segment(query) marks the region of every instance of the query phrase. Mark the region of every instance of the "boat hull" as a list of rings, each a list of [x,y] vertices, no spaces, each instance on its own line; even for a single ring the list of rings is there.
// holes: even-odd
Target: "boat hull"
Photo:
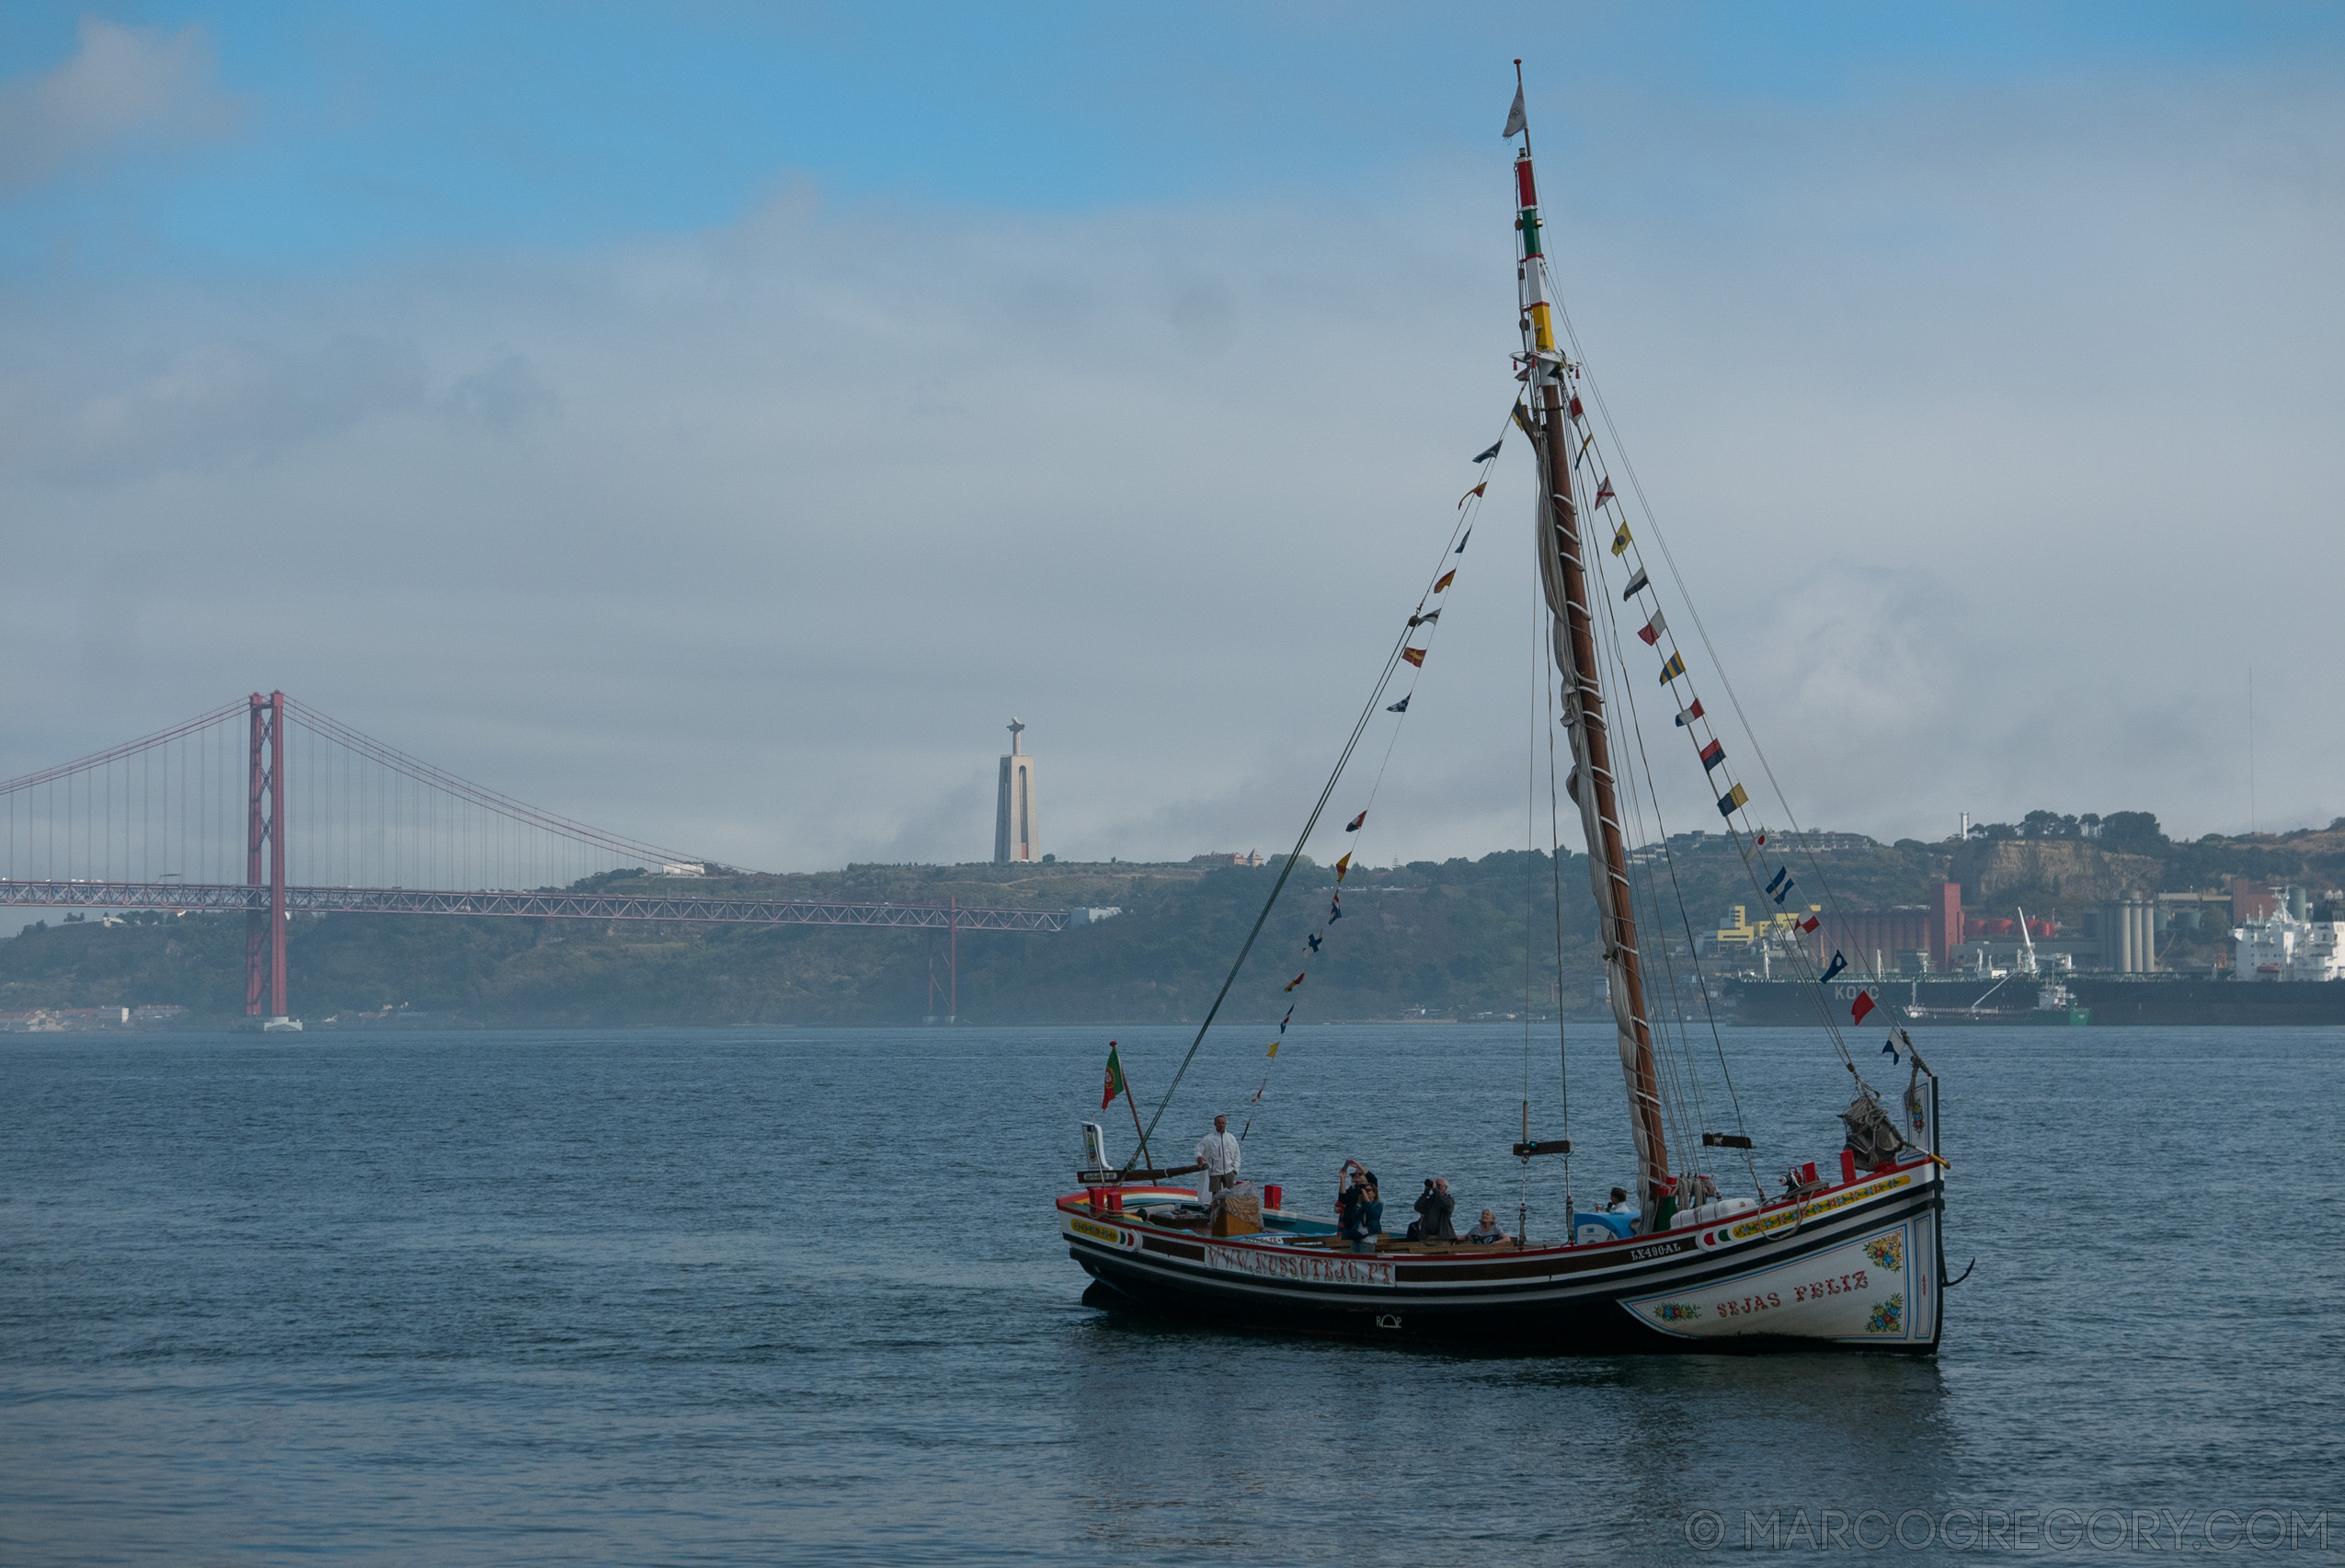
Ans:
[[[1926,1162],[1885,1170],[1799,1203],[1744,1212],[1719,1223],[1598,1245],[1357,1253],[1244,1238],[1195,1237],[1090,1211],[1081,1198],[1061,1201],[1062,1227],[1072,1256],[1097,1282],[1086,1300],[1228,1329],[1297,1332],[1551,1355],[1693,1352],[1723,1353],[1836,1348],[1925,1355],[1936,1351],[1941,1329],[1940,1168]]]

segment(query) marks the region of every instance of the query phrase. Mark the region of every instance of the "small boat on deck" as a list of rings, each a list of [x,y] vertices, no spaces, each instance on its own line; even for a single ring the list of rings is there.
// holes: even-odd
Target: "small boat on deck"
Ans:
[[[1632,856],[1628,834],[1690,785],[1714,805],[1759,900],[1781,908],[1800,876],[1829,900],[1828,882],[1802,835],[1758,823],[1683,648],[1670,630],[1637,535],[1660,540],[1649,509],[1632,520],[1612,474],[1629,472],[1608,432],[1589,420],[1595,388],[1551,290],[1518,66],[1518,90],[1504,134],[1523,139],[1512,172],[1522,337],[1505,421],[1487,452],[1343,751],[1217,998],[1148,1126],[1133,1104],[1135,1155],[1113,1164],[1099,1124],[1083,1123],[1082,1188],[1057,1199],[1060,1232],[1073,1260],[1092,1277],[1086,1302],[1232,1329],[1295,1331],[1560,1355],[1838,1348],[1932,1354],[1943,1332],[1945,1162],[1939,1151],[1939,1081],[1900,1028],[1880,1048],[1908,1080],[1887,1097],[1867,1081],[1847,1037],[1881,1011],[1868,990],[1844,1006],[1832,989],[1848,961],[1798,958],[1814,1005],[1820,1070],[1846,1094],[1836,1170],[1800,1159],[1827,1118],[1770,1134],[1744,1126],[1724,1043],[1699,1014],[1715,990],[1696,952],[1661,937],[1677,881],[1665,832]],[[1492,475],[1511,430],[1526,436],[1534,462],[1533,541],[1548,631],[1539,656],[1571,768],[1559,788],[1578,811],[1614,1038],[1627,1089],[1628,1139],[1639,1186],[1617,1211],[1585,1212],[1572,1199],[1568,1100],[1559,1106],[1567,1137],[1534,1139],[1527,1097],[1513,1159],[1561,1162],[1567,1219],[1559,1236],[1531,1237],[1527,1201],[1513,1232],[1494,1241],[1398,1238],[1285,1206],[1280,1191],[1207,1193],[1168,1184],[1198,1167],[1157,1168],[1148,1140],[1188,1071],[1372,724],[1403,725]],[[1290,998],[1342,919],[1343,886],[1360,840],[1346,837],[1326,914],[1308,937]],[[1657,657],[1665,725],[1639,724],[1631,658]],[[1112,1047],[1104,1105],[1127,1090]],[[1676,745],[1689,753],[1670,783],[1655,784]],[[1353,835],[1368,820],[1374,784],[1359,812],[1344,828]],[[1759,1163],[1789,1157],[1772,1188]],[[1665,550],[1653,562],[1685,593]],[[1731,1104],[1730,1128],[1708,1121]]]

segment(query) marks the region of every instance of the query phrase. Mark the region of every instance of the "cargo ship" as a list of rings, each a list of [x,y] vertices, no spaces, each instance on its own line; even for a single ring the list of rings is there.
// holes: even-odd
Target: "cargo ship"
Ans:
[[[2345,984],[2260,981],[2153,974],[2064,977],[2055,987],[2041,987],[2030,978],[2018,997],[2011,994],[2019,983],[1948,975],[1816,986],[1811,981],[1729,977],[1722,985],[1737,1023],[1757,1025],[1813,1025],[1820,990],[1829,993],[1830,1004],[1845,1012],[1861,991],[1899,1017],[1930,1024],[2145,1025],[2345,1025]],[[2065,1009],[2029,1004],[2054,988],[2066,993]]]

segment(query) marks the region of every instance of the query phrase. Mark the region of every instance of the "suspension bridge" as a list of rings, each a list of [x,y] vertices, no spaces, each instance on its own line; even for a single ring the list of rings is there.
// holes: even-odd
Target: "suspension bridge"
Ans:
[[[498,916],[539,919],[925,929],[944,933],[949,1013],[957,1014],[957,935],[963,932],[1060,932],[1068,910],[772,898],[589,889],[578,886],[604,872],[701,867],[706,862],[540,808],[440,770],[275,691],[223,705],[166,730],[0,784],[6,814],[0,850],[0,906],[246,914],[246,1013],[288,1028],[286,925],[293,913]]]

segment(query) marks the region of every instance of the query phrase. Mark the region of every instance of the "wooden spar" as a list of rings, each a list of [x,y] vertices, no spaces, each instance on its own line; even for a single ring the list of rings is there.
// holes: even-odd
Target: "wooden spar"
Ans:
[[[1149,1152],[1146,1135],[1138,1114],[1136,1097],[1130,1092],[1127,1074],[1125,1079],[1125,1097],[1133,1116],[1138,1139],[1140,1154],[1143,1161],[1152,1164],[1152,1157]]]
[[[1583,787],[1593,789],[1593,814],[1600,827],[1596,850],[1603,876],[1598,906],[1607,926],[1607,946],[1622,987],[1634,1048],[1624,1065],[1645,1191],[1639,1201],[1649,1213],[1669,1172],[1658,1093],[1657,1071],[1642,983],[1634,908],[1599,682],[1587,577],[1584,564],[1561,389],[1553,379],[1542,382],[1539,438],[1543,450],[1543,470],[1551,482],[1550,503],[1564,593],[1561,616],[1572,653],[1575,691],[1570,715],[1586,761]]]
[[[1642,976],[1634,908],[1601,692],[1588,581],[1574,496],[1569,430],[1560,383],[1547,373],[1550,361],[1527,354],[1530,378],[1540,391],[1535,439],[1540,449],[1540,468],[1549,486],[1544,513],[1552,520],[1553,537],[1541,544],[1553,552],[1563,602],[1550,606],[1562,624],[1573,691],[1566,711],[1582,764],[1582,788],[1594,791],[1583,818],[1594,822],[1588,849],[1598,863],[1596,894],[1607,959],[1623,990],[1616,1001],[1616,1018],[1630,1041],[1623,1060],[1642,1184],[1640,1205],[1650,1219],[1668,1174],[1668,1159],[1658,1091],[1657,1071]],[[1539,258],[1536,206],[1525,200],[1526,269],[1545,265]],[[1527,140],[1518,176],[1524,196],[1530,199]]]
[[[1078,1171],[1078,1179],[1091,1185],[1093,1177],[1099,1177],[1103,1185],[1112,1176],[1115,1181],[1153,1182],[1198,1173],[1206,1169],[1201,1162],[1169,1168],[1139,1167]]]

